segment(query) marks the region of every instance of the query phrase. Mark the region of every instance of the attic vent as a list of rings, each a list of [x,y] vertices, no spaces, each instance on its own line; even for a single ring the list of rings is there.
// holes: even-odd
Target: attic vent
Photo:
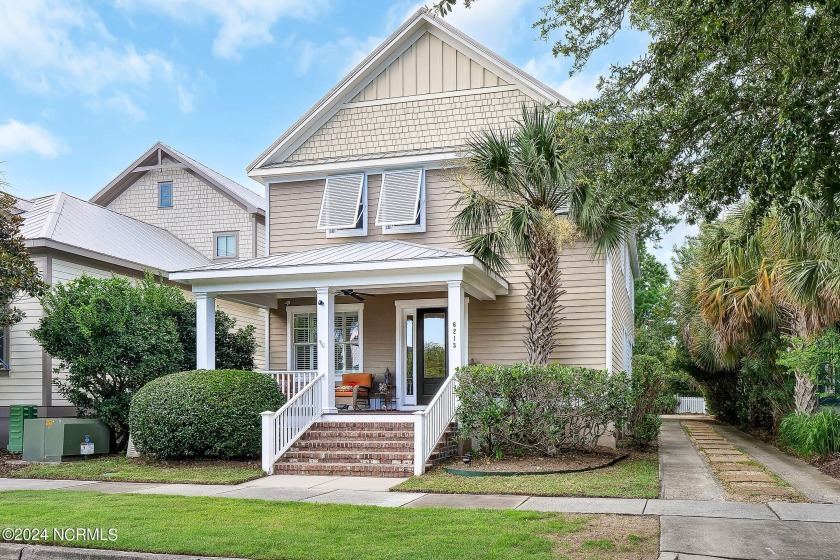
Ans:
[[[322,230],[355,229],[360,227],[364,205],[362,199],[365,178],[364,174],[353,174],[355,175],[336,176],[327,178],[318,221],[317,229]]]
[[[411,170],[403,170],[383,173],[381,190],[375,225],[380,226],[392,226],[417,224],[419,218],[421,190],[424,174],[423,169],[415,169]]]

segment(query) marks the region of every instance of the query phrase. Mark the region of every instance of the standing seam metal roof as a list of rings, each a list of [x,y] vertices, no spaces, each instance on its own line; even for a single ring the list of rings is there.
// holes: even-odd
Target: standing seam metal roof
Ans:
[[[212,261],[168,231],[63,193],[57,193],[33,200],[30,209],[23,213],[24,223],[20,231],[26,240],[44,239],[137,264],[155,271],[173,271],[184,267],[205,265]]]

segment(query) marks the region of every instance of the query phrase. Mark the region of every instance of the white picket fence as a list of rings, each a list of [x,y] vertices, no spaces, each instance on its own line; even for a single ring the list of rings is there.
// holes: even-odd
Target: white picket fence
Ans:
[[[689,397],[677,396],[679,402],[676,413],[681,414],[706,414],[706,405],[704,397]]]

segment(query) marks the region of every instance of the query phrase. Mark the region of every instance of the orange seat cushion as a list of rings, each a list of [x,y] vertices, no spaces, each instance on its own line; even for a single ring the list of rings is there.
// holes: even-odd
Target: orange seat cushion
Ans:
[[[353,396],[353,392],[351,391],[336,391],[335,394],[336,397],[351,397]]]
[[[359,385],[368,388],[372,387],[373,379],[373,374],[367,373],[353,373],[349,374],[342,374],[342,385],[350,385],[354,383],[354,382]]]

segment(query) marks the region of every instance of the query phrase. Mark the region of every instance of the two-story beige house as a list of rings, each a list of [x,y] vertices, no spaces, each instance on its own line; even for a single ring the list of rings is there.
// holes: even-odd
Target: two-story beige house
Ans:
[[[44,280],[49,284],[68,282],[84,274],[96,277],[109,277],[113,274],[138,279],[147,269],[167,278],[171,270],[264,256],[265,198],[238,184],[165,144],[156,143],[87,202],[61,192],[16,203],[24,220],[22,232],[26,245]],[[27,314],[22,322],[7,329],[0,337],[0,446],[7,442],[9,406],[15,404],[38,405],[40,416],[60,417],[76,415],[76,411],[55,389],[52,382],[56,363],[29,334],[43,315],[38,300],[27,298],[15,303]],[[264,369],[268,361],[268,308],[240,298],[230,298],[219,302],[219,308],[237,320],[237,326],[254,325],[258,346],[254,361],[257,368]],[[191,298],[189,285],[179,284]]]
[[[246,169],[251,177],[265,185],[267,203],[266,257],[204,266],[171,274],[174,280],[191,283],[198,305],[198,362],[209,367],[214,361],[213,308],[220,297],[259,297],[270,310],[268,367],[293,398],[280,410],[263,417],[263,466],[266,471],[291,473],[403,475],[422,471],[451,422],[457,405],[453,390],[454,370],[468,362],[509,363],[525,361],[525,271],[522,265],[502,278],[462,248],[450,229],[456,200],[450,169],[472,134],[485,129],[511,127],[524,104],[567,105],[567,99],[448,24],[420,10],[319,101]],[[593,259],[586,244],[573,245],[562,253],[563,317],[554,359],[557,363],[628,371],[633,342],[632,297],[637,264],[634,246],[630,243],[606,260]],[[366,377],[342,377],[354,373],[374,374],[373,393],[388,373],[391,384],[384,394],[361,399],[349,381],[365,384]]]

